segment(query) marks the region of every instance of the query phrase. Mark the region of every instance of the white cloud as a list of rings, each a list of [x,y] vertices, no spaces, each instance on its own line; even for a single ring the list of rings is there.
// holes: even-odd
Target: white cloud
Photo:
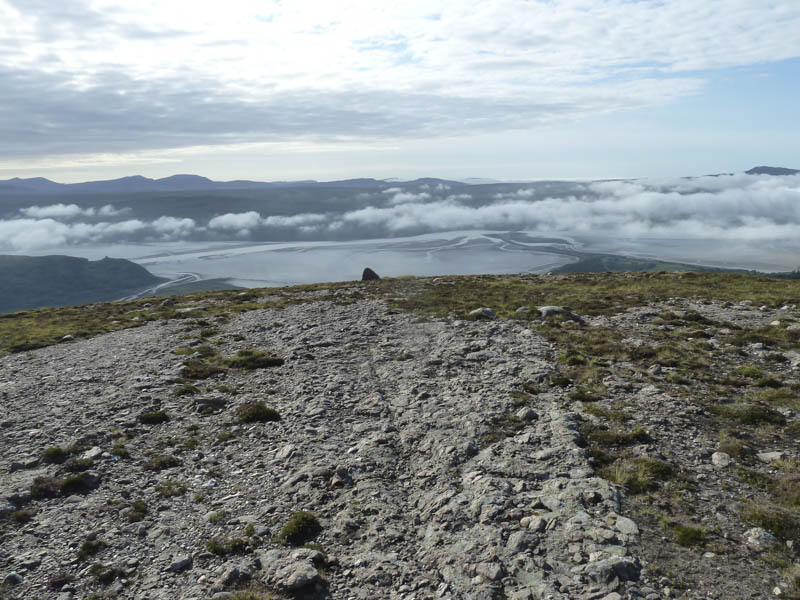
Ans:
[[[270,227],[303,227],[318,224],[323,222],[327,219],[326,215],[314,213],[306,213],[289,216],[270,216],[262,221],[263,225]]]
[[[142,232],[149,226],[140,220],[130,220],[114,223],[103,222],[99,223],[63,223],[50,218],[42,219],[20,219],[0,220],[0,248],[21,251],[76,244],[107,242]]]
[[[167,239],[184,238],[192,234],[196,229],[196,222],[190,218],[179,218],[164,216],[153,221],[151,225],[153,229]]]
[[[28,217],[43,219],[46,218],[73,218],[79,216],[93,216],[96,211],[92,208],[83,209],[75,204],[67,204],[59,203],[57,204],[42,206],[31,206],[26,208],[20,209],[20,213]]]
[[[228,213],[214,217],[209,221],[208,225],[209,229],[225,231],[234,231],[249,230],[260,225],[262,221],[261,216],[258,212],[253,211],[249,211],[244,213]]]
[[[126,207],[127,208],[117,209],[113,205],[109,204],[101,207],[97,212],[98,215],[104,217],[109,217],[121,215],[131,211],[131,209]]]
[[[411,0],[399,3],[364,0],[336,3],[320,0],[269,1],[231,0],[226,2],[89,0],[56,1],[0,0],[0,65],[16,65],[0,73],[4,93],[0,107],[24,120],[0,128],[0,138],[8,141],[0,156],[19,156],[21,146],[29,153],[132,152],[136,150],[319,137],[382,138],[509,130],[664,103],[703,90],[709,69],[755,65],[799,57],[800,3],[787,1],[768,3],[758,0],[549,0]],[[45,91],[57,85],[60,93],[54,102]],[[154,121],[157,129],[141,125]]]
[[[792,239],[800,237],[800,176],[770,178],[738,175],[687,179],[596,182],[585,185],[585,195],[535,201],[513,198],[531,196],[525,188],[486,205],[474,207],[461,204],[455,196],[424,203],[414,202],[387,207],[372,206],[348,212],[331,223],[330,230],[334,231],[346,225],[373,230],[382,229],[389,233],[493,228],[506,229],[528,229],[546,232],[604,233],[610,235],[667,235],[678,238],[729,239]]]
[[[499,197],[481,197],[478,192],[445,195],[447,191],[414,194],[398,189],[388,196],[376,193],[372,205],[361,208],[363,197],[336,213],[304,213],[263,217],[259,212],[229,213],[212,217],[204,227],[194,219],[165,216],[152,220],[129,219],[121,221],[75,222],[75,209],[64,210],[61,219],[28,217],[0,220],[0,248],[18,252],[56,246],[156,240],[171,241],[221,239],[309,239],[365,239],[453,230],[528,230],[546,233],[583,233],[613,237],[666,236],[678,239],[761,240],[767,243],[777,240],[800,240],[800,176],[774,177],[736,175],[685,179],[651,179],[563,184],[564,197],[543,197],[542,190],[557,188],[526,184]],[[386,202],[402,195],[404,201]]]
[[[394,194],[389,200],[389,204],[401,204],[413,202],[421,202],[431,199],[431,194],[424,192],[420,193],[404,192],[401,191]]]

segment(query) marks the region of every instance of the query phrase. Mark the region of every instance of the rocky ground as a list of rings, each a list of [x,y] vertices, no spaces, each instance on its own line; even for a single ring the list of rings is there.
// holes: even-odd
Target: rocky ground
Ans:
[[[155,321],[144,326],[0,357],[0,573],[3,598],[181,598],[484,599],[761,598],[794,596],[792,492],[797,487],[794,397],[800,354],[769,339],[763,329],[793,331],[796,308],[673,299],[595,317],[555,311],[545,319],[533,305],[513,319],[419,316],[361,296],[357,286],[319,294],[306,303],[205,318],[206,305],[196,300],[188,318]],[[590,339],[614,342],[613,357],[580,345]],[[251,348],[267,352],[264,363],[229,360]],[[762,342],[743,338],[745,332],[760,332]]]

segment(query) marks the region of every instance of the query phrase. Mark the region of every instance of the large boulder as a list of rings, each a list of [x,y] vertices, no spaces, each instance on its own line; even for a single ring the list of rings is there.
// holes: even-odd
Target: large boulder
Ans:
[[[362,281],[373,281],[381,279],[379,275],[374,271],[368,267],[363,270],[362,277]]]

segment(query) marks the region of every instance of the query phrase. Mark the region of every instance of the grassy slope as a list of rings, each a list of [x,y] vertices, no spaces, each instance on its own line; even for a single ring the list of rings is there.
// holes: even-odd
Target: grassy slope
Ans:
[[[177,309],[203,305],[206,317],[224,316],[228,313],[312,300],[313,293],[324,299],[337,291],[346,292],[346,301],[369,297],[385,299],[398,308],[431,315],[465,315],[477,306],[492,306],[501,317],[520,317],[513,312],[519,307],[547,304],[565,305],[585,315],[613,314],[634,306],[643,306],[652,301],[675,297],[727,301],[749,300],[758,305],[800,304],[800,281],[775,279],[762,276],[689,272],[685,273],[635,273],[497,276],[458,276],[431,278],[406,278],[386,279],[377,283],[345,282],[256,290],[203,292],[175,298],[176,305],[161,306],[158,300],[146,299],[73,307],[40,309],[0,316],[0,354],[58,343],[64,335],[84,337],[140,325],[158,319],[184,318],[191,313],[181,313]],[[267,302],[253,300],[265,295],[271,299]]]

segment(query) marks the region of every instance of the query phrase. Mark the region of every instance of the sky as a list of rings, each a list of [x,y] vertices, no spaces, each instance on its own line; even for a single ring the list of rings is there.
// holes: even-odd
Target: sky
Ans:
[[[800,168],[800,127],[795,111],[800,89],[800,4],[797,0],[411,0],[400,2],[377,0],[228,0],[221,2],[170,0],[0,0],[0,178],[44,176],[63,183],[141,174],[152,178],[192,172],[220,180],[327,180],[354,177],[480,177],[508,180],[560,178],[662,177],[743,171],[757,164]]]

